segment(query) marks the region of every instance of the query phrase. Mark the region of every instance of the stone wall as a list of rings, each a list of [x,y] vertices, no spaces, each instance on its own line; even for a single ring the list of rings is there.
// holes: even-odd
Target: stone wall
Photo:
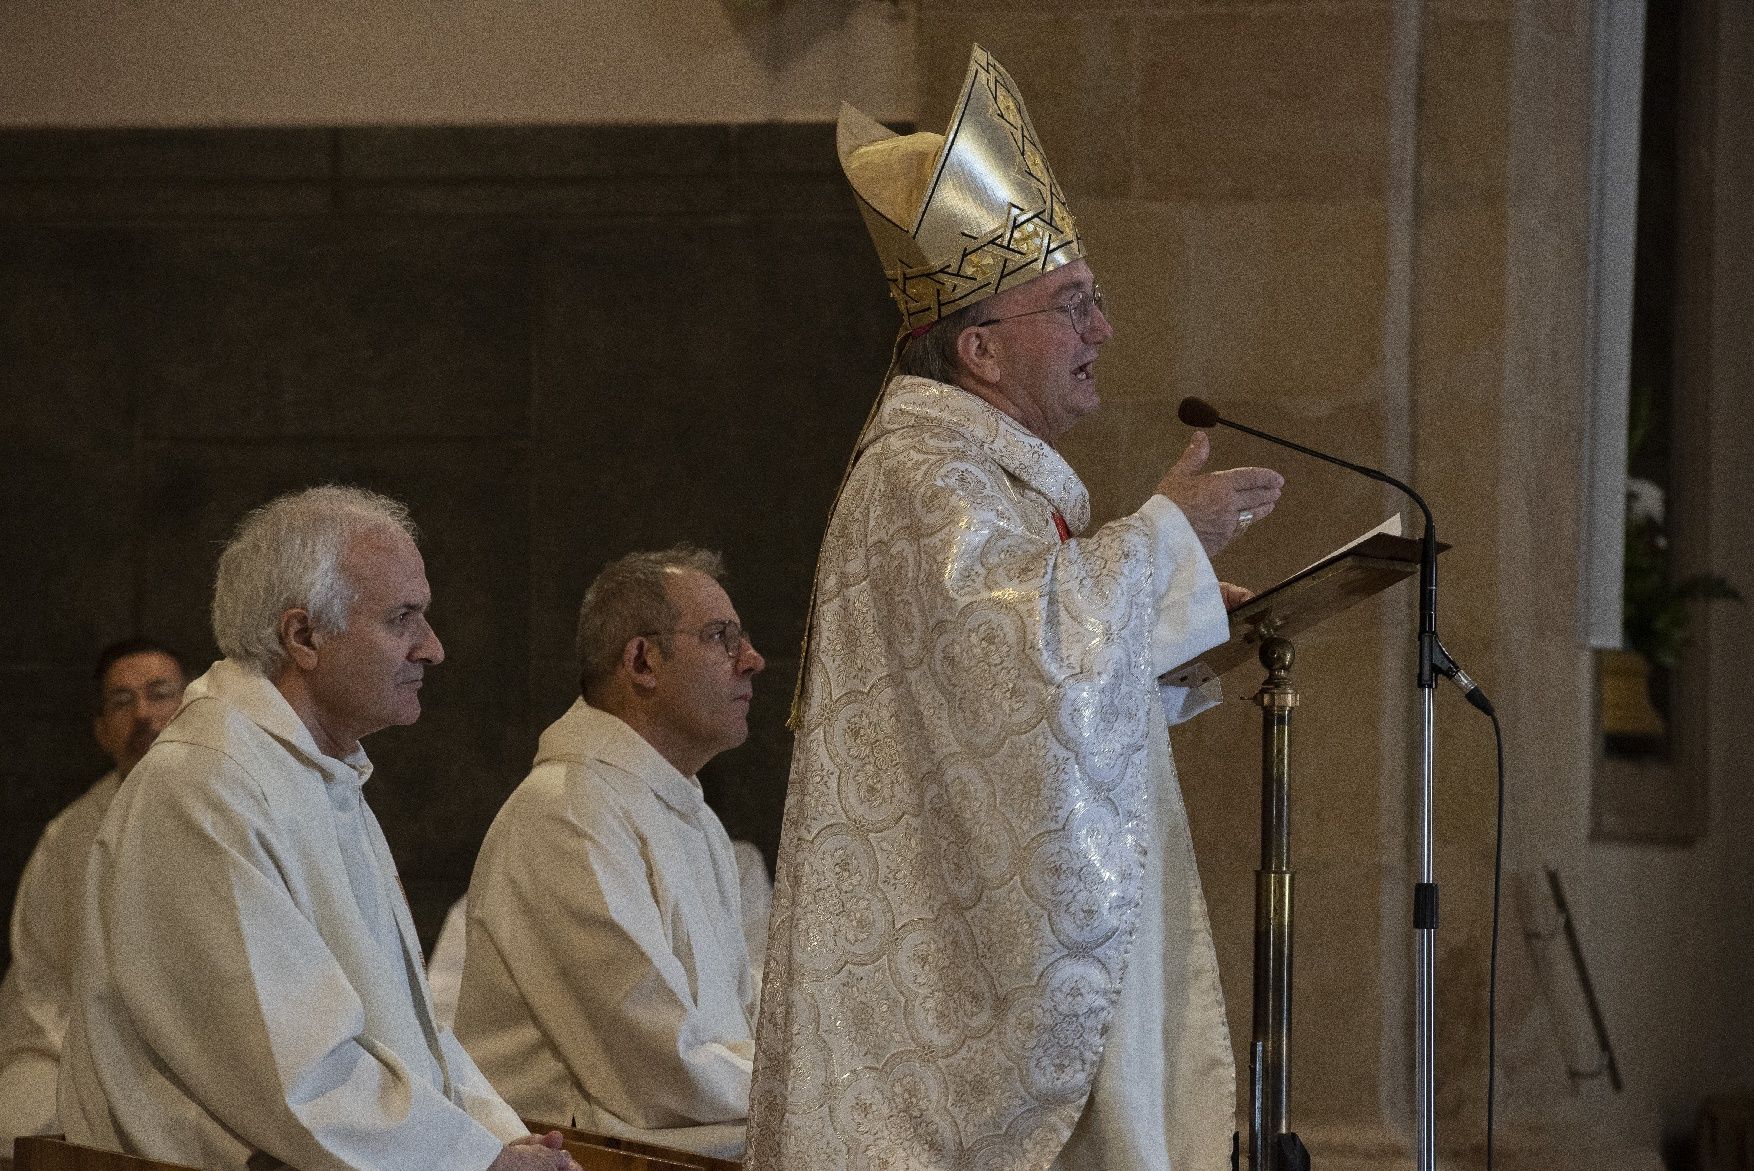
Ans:
[[[913,98],[911,8],[894,0],[645,0],[529,0],[487,7],[464,0],[310,0],[295,7],[210,0],[182,0],[173,6],[88,0],[9,0],[0,11],[0,124],[39,126],[299,126],[751,123],[831,120],[843,97],[881,118],[908,118]]]
[[[978,40],[1014,71],[1112,299],[1117,336],[1102,355],[1104,410],[1066,439],[1105,517],[1133,508],[1187,439],[1174,414],[1182,395],[1201,395],[1237,417],[1400,476],[1423,491],[1452,550],[1443,558],[1440,632],[1504,712],[1510,779],[1506,857],[1512,883],[1500,951],[1500,1151],[1541,1166],[1650,1166],[1661,1128],[1685,1124],[1685,1105],[1656,1106],[1667,1080],[1709,1085],[1670,1013],[1647,1029],[1657,989],[1620,957],[1615,922],[1593,911],[1635,897],[1622,878],[1597,887],[1586,832],[1594,743],[1578,569],[1589,405],[1591,72],[1595,11],[1588,3],[1443,2],[1002,4],[992,0],[925,0],[919,16],[922,127],[934,128],[949,106],[968,42]],[[1403,1166],[1413,1143],[1410,889],[1414,868],[1418,724],[1411,589],[1367,603],[1299,643],[1293,854],[1299,882],[1293,1121],[1326,1167]],[[1465,1166],[1482,1155],[1495,792],[1492,729],[1449,690],[1438,695],[1435,864],[1444,899],[1438,942],[1438,1136],[1447,1159]],[[1174,733],[1246,1081],[1258,811],[1257,709],[1238,701]],[[1568,876],[1597,986],[1618,1006],[1616,1037],[1654,1064],[1624,1096],[1567,1077],[1560,1015],[1525,943],[1517,891],[1549,864]],[[1216,461],[1275,465],[1290,478],[1281,509],[1220,559],[1221,576],[1258,586],[1294,571],[1392,512],[1417,515],[1378,485],[1222,431]],[[1225,680],[1228,695],[1245,702],[1262,674],[1245,666]]]

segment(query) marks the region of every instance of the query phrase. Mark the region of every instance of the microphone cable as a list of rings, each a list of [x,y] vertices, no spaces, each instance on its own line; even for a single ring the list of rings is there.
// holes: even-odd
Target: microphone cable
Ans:
[[[1502,729],[1496,711],[1487,710],[1494,733],[1497,771],[1496,804],[1488,1005],[1488,1055],[1486,1117],[1486,1171],[1494,1171],[1494,1145],[1496,1049],[1496,1015],[1498,959],[1500,938],[1506,781],[1504,749]]]

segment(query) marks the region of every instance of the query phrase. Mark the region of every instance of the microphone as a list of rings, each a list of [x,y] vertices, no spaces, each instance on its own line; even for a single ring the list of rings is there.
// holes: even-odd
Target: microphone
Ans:
[[[1182,399],[1178,409],[1178,418],[1184,424],[1197,429],[1208,429],[1218,424],[1221,420],[1217,410],[1205,400],[1190,396]]]
[[[1439,676],[1452,680],[1470,704],[1493,720],[1495,735],[1499,725],[1491,703],[1475,681],[1462,670],[1444,648],[1436,632],[1436,574],[1437,542],[1431,509],[1412,488],[1389,475],[1222,417],[1212,405],[1192,396],[1181,401],[1177,416],[1187,425],[1202,429],[1222,425],[1338,466],[1398,489],[1417,504],[1425,519],[1420,562],[1418,686],[1422,692],[1423,728],[1421,739],[1420,864],[1412,895],[1412,923],[1417,943],[1415,1038],[1416,1066],[1420,1087],[1419,1125],[1422,1165],[1429,1163],[1428,1152],[1435,1146],[1434,1089],[1436,1084],[1434,1038],[1438,1032],[1435,1017],[1435,933],[1438,927],[1439,890],[1433,867],[1433,733],[1436,681]],[[1502,742],[1500,738],[1500,818],[1502,823]]]
[[[1471,705],[1491,716],[1494,708],[1477,683],[1454,662],[1439,640],[1435,629],[1437,544],[1432,513],[1423,498],[1408,485],[1382,471],[1357,464],[1221,416],[1217,409],[1205,400],[1192,396],[1184,398],[1178,406],[1178,420],[1199,430],[1221,425],[1346,469],[1398,489],[1417,505],[1425,520],[1421,562],[1419,687],[1434,687],[1439,674],[1455,683]]]

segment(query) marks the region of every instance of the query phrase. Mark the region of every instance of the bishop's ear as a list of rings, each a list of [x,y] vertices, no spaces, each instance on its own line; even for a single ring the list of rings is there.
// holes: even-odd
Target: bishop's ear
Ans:
[[[992,383],[999,381],[1000,370],[998,349],[999,339],[997,332],[981,326],[968,326],[958,334],[955,344],[955,350],[959,364],[962,369],[982,382]]]
[[[283,652],[292,663],[302,669],[309,670],[316,666],[318,655],[316,644],[317,635],[309,613],[300,607],[284,611],[279,621],[278,632]]]

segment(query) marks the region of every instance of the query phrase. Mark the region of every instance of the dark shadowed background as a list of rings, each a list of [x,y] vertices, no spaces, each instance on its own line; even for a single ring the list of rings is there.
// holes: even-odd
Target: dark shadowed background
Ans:
[[[217,552],[241,514],[279,492],[325,481],[359,484],[406,500],[420,526],[446,663],[430,675],[421,722],[367,739],[377,771],[369,788],[428,947],[448,904],[462,893],[487,822],[528,767],[538,733],[573,700],[572,621],[585,584],[620,552],[688,540],[726,553],[732,596],[769,665],[758,685],[750,742],[711,764],[703,780],[729,831],[773,854],[791,745],[784,724],[817,544],[838,476],[885,365],[895,317],[824,125],[572,128],[0,131],[0,536],[7,621],[0,629],[1,906],[10,907],[16,880],[43,825],[106,767],[90,735],[92,658],[111,639],[146,633],[184,649],[198,673],[215,655],[206,615]]]

